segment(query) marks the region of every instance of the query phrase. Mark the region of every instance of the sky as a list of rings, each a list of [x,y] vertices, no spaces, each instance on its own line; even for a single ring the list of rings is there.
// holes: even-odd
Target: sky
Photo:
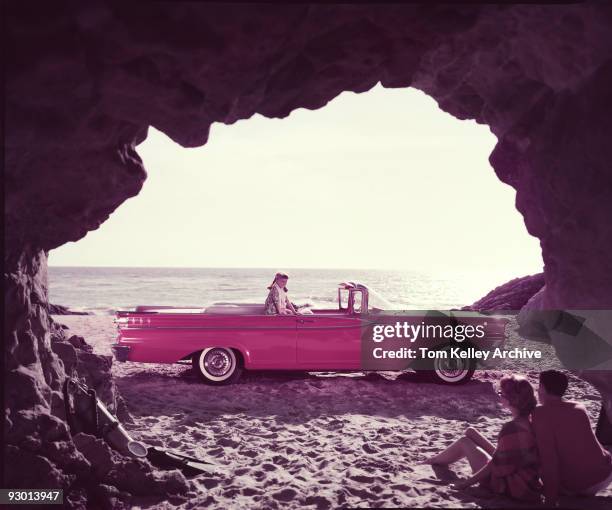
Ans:
[[[151,127],[147,139],[137,147],[149,175],[140,194],[121,205],[102,226],[76,243],[68,243],[50,252],[49,265],[62,266],[339,268],[413,269],[423,271],[488,270],[516,276],[542,271],[539,241],[527,234],[521,214],[514,208],[515,190],[497,179],[487,159],[497,141],[487,126],[459,120],[440,110],[433,99],[414,89],[385,89],[378,85],[366,93],[345,92],[317,111],[298,109],[285,119],[268,119],[258,115],[231,125],[213,124],[207,145],[194,149],[185,149]]]

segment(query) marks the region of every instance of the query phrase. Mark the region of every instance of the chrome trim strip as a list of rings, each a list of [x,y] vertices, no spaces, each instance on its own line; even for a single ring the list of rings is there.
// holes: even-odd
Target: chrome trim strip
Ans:
[[[168,329],[177,330],[184,329],[207,330],[289,330],[338,329],[350,329],[366,327],[374,323],[369,322],[367,323],[331,326],[301,325],[295,324],[295,326],[289,327],[256,326],[242,327],[202,326],[153,326],[135,327],[138,325],[130,325],[127,327],[120,327],[121,331],[158,329]],[[491,334],[477,339],[481,340],[489,338],[505,338],[505,334]]]
[[[220,327],[208,326],[210,327],[202,326],[163,326],[133,327],[121,328],[122,331],[159,329],[170,329],[174,330],[181,329],[208,330],[287,330],[310,329],[339,329],[360,328],[365,325],[356,325],[323,326],[311,326],[298,328],[297,324],[293,327]]]

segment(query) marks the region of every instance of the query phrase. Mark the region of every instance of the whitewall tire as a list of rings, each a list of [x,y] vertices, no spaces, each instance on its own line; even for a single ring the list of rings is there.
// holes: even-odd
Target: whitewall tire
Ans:
[[[215,385],[231,384],[239,379],[242,371],[241,361],[232,348],[218,347],[211,347],[203,350],[193,356],[192,361],[193,369],[205,383]]]
[[[464,384],[470,381],[475,371],[475,361],[468,358],[464,359],[450,358],[434,358],[432,365],[430,375],[434,382],[442,384],[453,385],[457,385]],[[438,350],[449,350],[457,345],[446,345]]]

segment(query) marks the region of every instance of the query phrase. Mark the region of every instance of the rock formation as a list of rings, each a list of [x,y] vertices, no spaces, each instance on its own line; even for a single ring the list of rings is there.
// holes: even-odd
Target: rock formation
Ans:
[[[15,465],[28,466],[24,486],[70,486],[89,461],[71,439],[59,413],[66,360],[75,360],[69,347],[53,347],[48,305],[46,265],[48,251],[98,228],[120,204],[140,191],[147,174],[134,147],[146,137],[148,125],[156,127],[186,148],[205,144],[212,122],[232,123],[257,113],[283,118],[296,108],[318,109],[344,90],[364,92],[380,81],[386,87],[417,87],[433,97],[442,109],[457,117],[487,124],[499,140],[489,160],[500,179],[517,190],[516,203],[529,233],[540,239],[545,266],[542,302],[547,307],[612,308],[612,229],[608,228],[612,212],[612,115],[612,8],[605,4],[547,5],[240,5],[159,2],[143,4],[112,0],[91,2],[12,2],[5,5],[6,113],[5,179],[5,314],[6,424],[10,460],[19,457],[9,474],[15,479],[25,476]],[[82,498],[115,494],[112,481],[102,476]]]
[[[87,312],[74,311],[63,305],[49,304],[48,307],[48,313],[51,315],[89,315],[89,313]]]
[[[462,310],[486,311],[501,310],[508,310],[517,311],[522,309],[544,286],[544,275],[540,272],[539,274],[531,275],[513,279],[497,287],[488,293],[483,297],[471,305],[463,307]]]

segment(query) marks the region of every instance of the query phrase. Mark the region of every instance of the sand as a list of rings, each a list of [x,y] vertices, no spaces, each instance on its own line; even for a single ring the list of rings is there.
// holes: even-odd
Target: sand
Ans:
[[[112,368],[117,386],[126,401],[134,422],[125,426],[137,440],[200,458],[211,464],[211,473],[190,478],[191,491],[186,498],[177,497],[160,504],[137,503],[141,508],[273,508],[404,507],[526,508],[530,506],[499,498],[476,486],[459,492],[448,487],[453,478],[470,474],[465,460],[452,465],[450,470],[439,470],[417,462],[449,445],[467,426],[473,426],[494,442],[502,424],[511,417],[498,403],[495,384],[503,374],[501,370],[477,371],[473,381],[464,386],[451,387],[425,383],[415,374],[252,373],[246,372],[236,385],[216,387],[200,383],[189,366],[113,362]],[[54,316],[55,321],[68,325],[72,333],[85,337],[98,354],[110,355],[116,332],[112,316]],[[569,398],[585,403],[592,420],[596,420],[600,405],[599,394],[587,383],[572,377]],[[612,487],[594,498],[565,498],[564,507],[601,509],[612,508]],[[533,381],[537,380],[537,366],[527,361],[517,366]],[[510,341],[522,346],[525,342],[512,333]]]

